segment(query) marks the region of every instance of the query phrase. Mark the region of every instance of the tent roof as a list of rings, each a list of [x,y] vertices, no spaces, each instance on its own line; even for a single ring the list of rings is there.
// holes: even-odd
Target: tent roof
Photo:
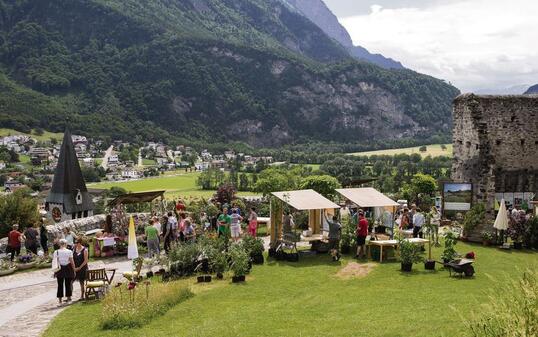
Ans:
[[[298,210],[307,210],[330,209],[336,209],[341,207],[339,206],[315,191],[313,190],[300,190],[296,191],[292,191],[276,192],[271,193],[276,197],[294,208]]]
[[[350,188],[348,189],[337,189],[336,191],[340,194],[360,207],[368,208],[369,207],[379,207],[396,206],[400,205],[386,196],[380,192],[373,188]]]
[[[121,195],[109,202],[109,206],[115,206],[119,204],[131,204],[149,202],[153,201],[155,199],[164,195],[165,191],[156,191],[144,192],[132,193]]]

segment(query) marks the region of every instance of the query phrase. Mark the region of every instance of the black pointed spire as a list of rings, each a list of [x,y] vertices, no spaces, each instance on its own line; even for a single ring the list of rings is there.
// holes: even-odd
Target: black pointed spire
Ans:
[[[46,201],[49,204],[58,204],[63,205],[64,213],[69,214],[93,210],[94,206],[91,198],[88,192],[81,170],[72,140],[71,133],[66,129],[60,151],[58,163],[55,172],[52,187],[49,195]]]

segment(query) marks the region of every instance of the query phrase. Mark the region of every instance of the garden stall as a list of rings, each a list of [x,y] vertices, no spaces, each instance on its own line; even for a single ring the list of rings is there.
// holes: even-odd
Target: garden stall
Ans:
[[[375,189],[373,188],[349,188],[345,189],[338,189],[336,190],[340,195],[360,208],[373,208],[375,216],[374,219],[378,221],[378,222],[391,229],[391,238],[393,234],[394,218],[394,214],[399,205],[396,201],[394,201]]]
[[[321,238],[323,215],[326,211],[333,211],[341,207],[313,190],[298,190],[296,191],[272,192],[273,197],[271,201],[270,229],[271,245],[272,248],[276,247],[282,239],[283,231],[283,225],[282,221],[284,213],[284,208],[286,205],[298,211],[309,211],[308,225],[313,234],[308,238],[320,240]],[[306,240],[311,241],[311,239]]]

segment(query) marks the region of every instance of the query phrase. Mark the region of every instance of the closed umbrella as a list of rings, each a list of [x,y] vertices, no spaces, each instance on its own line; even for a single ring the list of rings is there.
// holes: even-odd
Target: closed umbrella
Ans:
[[[139,257],[138,252],[136,237],[134,221],[133,217],[131,215],[129,224],[128,241],[128,259],[135,259]]]
[[[508,224],[509,220],[508,219],[508,215],[504,199],[502,199],[501,202],[497,216],[494,224],[494,228],[498,230],[504,230],[508,229]]]

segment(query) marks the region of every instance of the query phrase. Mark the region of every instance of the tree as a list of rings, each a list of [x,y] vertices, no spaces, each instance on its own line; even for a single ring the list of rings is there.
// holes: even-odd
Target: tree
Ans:
[[[331,176],[327,175],[321,175],[317,176],[309,176],[302,179],[300,186],[301,189],[312,189],[321,194],[327,198],[332,199],[335,194],[335,189],[340,188],[341,186],[337,179]]]
[[[231,201],[235,199],[236,192],[236,188],[233,185],[229,184],[224,184],[220,186],[219,187],[215,195],[215,199],[222,205],[226,203],[230,205]]]
[[[427,152],[427,147],[425,146],[421,146],[419,149],[420,152]]]
[[[447,150],[447,146],[445,144],[441,144],[441,148],[444,152],[445,151]]]
[[[248,175],[245,173],[241,173],[239,177],[239,190],[242,191],[248,191],[249,189],[249,182]]]
[[[19,224],[22,229],[37,222],[39,218],[39,215],[37,209],[37,201],[30,196],[31,190],[29,189],[20,189],[13,193],[5,196],[0,196],[0,237],[5,237],[10,230],[13,224]]]
[[[409,184],[405,184],[402,190],[404,197],[409,200],[416,203],[417,205],[421,205],[428,209],[432,201],[432,197],[434,197],[437,190],[437,183],[435,179],[431,176],[419,173],[414,175]]]

